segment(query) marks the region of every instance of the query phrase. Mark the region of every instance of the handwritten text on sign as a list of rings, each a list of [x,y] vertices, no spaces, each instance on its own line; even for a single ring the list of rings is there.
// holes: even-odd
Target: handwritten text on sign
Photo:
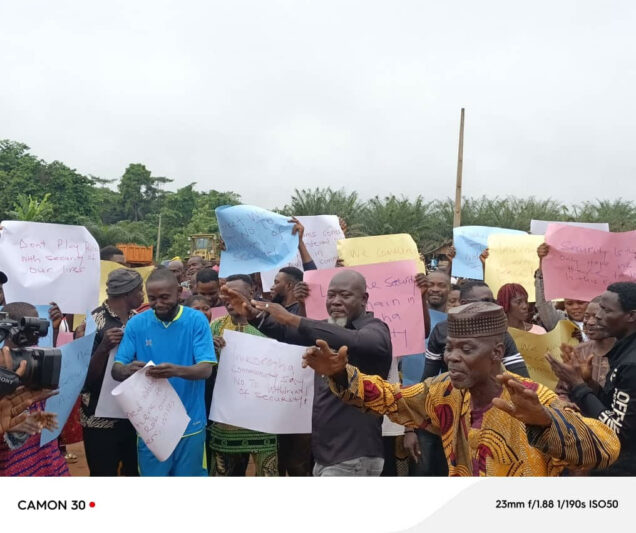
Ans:
[[[355,266],[348,269],[357,271],[365,277],[369,298],[367,308],[377,318],[385,322],[390,328],[394,357],[425,352],[425,333],[420,289],[415,285],[416,264],[414,260]],[[309,271],[305,273],[305,280],[311,291],[306,303],[307,316],[316,319],[327,319],[326,301],[329,284],[334,275],[344,269],[328,269],[330,270]]]
[[[609,284],[622,281],[636,281],[636,231],[620,233],[609,233],[601,231],[551,224],[546,234],[546,241],[550,247],[550,253],[544,258],[542,266],[546,299],[569,298],[588,301],[604,292]]]
[[[173,387],[167,379],[157,379],[147,376],[147,369],[155,364],[151,360],[144,368],[138,371],[115,388],[112,392],[115,399],[147,446],[159,461],[164,461],[172,454],[190,421],[182,402]]]
[[[418,272],[425,273],[425,267],[420,258],[417,246],[410,234],[393,234],[391,235],[383,235],[345,239],[338,242],[338,254],[345,266],[352,266],[408,260],[412,259],[417,261]]]
[[[12,221],[3,221],[0,242],[0,257],[2,257],[2,269],[8,277],[8,282],[4,287],[6,301],[25,301],[35,305],[56,302],[64,313],[83,313],[88,309],[94,308],[98,302],[100,261],[98,244],[86,228],[79,226]]]
[[[314,372],[309,368],[302,368],[302,357],[306,347],[280,343],[271,339],[225,329],[224,336],[227,345],[222,349],[210,413],[210,419],[248,429],[276,434],[299,433],[310,433],[313,396]]]
[[[258,272],[284,266],[296,256],[298,245],[298,235],[292,235],[292,229],[293,225],[289,223],[287,217],[257,207],[245,205],[222,206],[215,209],[221,235],[225,243],[226,249],[221,254],[221,259],[219,275],[223,278],[233,274]]]

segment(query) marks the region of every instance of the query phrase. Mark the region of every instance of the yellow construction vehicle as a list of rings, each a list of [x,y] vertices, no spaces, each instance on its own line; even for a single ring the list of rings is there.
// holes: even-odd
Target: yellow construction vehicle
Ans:
[[[218,259],[219,244],[218,236],[213,234],[196,234],[191,236],[190,237],[190,257],[195,256],[200,256],[205,260],[212,261]]]

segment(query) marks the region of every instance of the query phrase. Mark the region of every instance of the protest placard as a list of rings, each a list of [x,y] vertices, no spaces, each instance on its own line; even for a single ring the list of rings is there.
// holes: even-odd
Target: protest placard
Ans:
[[[602,231],[609,232],[609,223],[570,222],[544,221],[542,220],[531,220],[530,233],[534,235],[545,235],[549,224],[559,224],[598,230]]]
[[[210,309],[211,315],[211,320],[215,320],[222,317],[227,315],[228,314],[227,310],[225,306],[217,306],[219,307],[214,307]]]
[[[417,272],[425,273],[425,267],[420,258],[416,243],[409,234],[394,234],[392,235],[383,235],[346,239],[338,241],[338,257],[342,259],[345,266],[354,266],[408,260],[415,260],[417,264]]]
[[[489,256],[486,261],[485,280],[496,298],[500,287],[508,283],[517,283],[522,285],[528,293],[528,302],[536,301],[535,294],[534,275],[539,266],[539,258],[537,254],[537,247],[545,241],[543,235],[525,235],[493,234],[488,239]]]
[[[416,262],[412,260],[377,264],[363,265],[347,268],[356,271],[365,277],[369,296],[367,310],[374,313],[375,317],[385,322],[390,328],[394,357],[423,353],[425,334],[420,290],[415,284]],[[343,269],[334,269],[310,271],[305,273],[305,282],[309,285],[310,295],[305,303],[308,317],[316,319],[326,319],[328,316],[325,303],[328,287],[332,277]]]
[[[6,301],[25,301],[37,306],[56,302],[64,313],[82,313],[98,305],[99,283],[99,245],[85,227],[81,226],[14,221],[4,221],[0,224],[4,228],[0,233],[0,257],[2,257],[2,268],[9,280],[4,286]]]
[[[545,238],[550,248],[549,254],[543,259],[542,266],[546,299],[567,298],[588,301],[603,293],[610,284],[622,281],[636,281],[636,231],[620,233],[611,233],[595,230],[552,224],[548,229]]]
[[[110,350],[105,372],[101,387],[99,396],[95,411],[95,416],[106,418],[119,418],[123,419],[127,418],[126,414],[116,400],[112,393],[120,383],[113,378],[111,373],[115,356],[119,346],[118,345]]]
[[[558,322],[557,326],[550,332],[543,334],[534,334],[514,328],[507,329],[514,340],[518,350],[523,357],[531,379],[554,390],[558,380],[552,371],[551,366],[544,356],[548,353],[557,359],[561,360],[560,346],[564,343],[574,346],[579,343],[572,335],[576,328],[572,322],[564,320]]]
[[[72,410],[84,384],[91,356],[95,336],[94,332],[60,347],[62,359],[59,383],[59,394],[46,400],[45,411],[57,414],[59,427],[55,431],[43,430],[41,434],[40,447],[55,439],[59,436]]]
[[[227,344],[221,352],[210,412],[210,420],[231,424],[243,428],[275,434],[311,433],[311,420],[313,403],[314,373],[311,368],[302,368],[302,357],[307,347],[282,343],[266,338],[225,329],[223,336]]]
[[[146,366],[118,385],[111,393],[146,445],[159,461],[165,461],[172,453],[181,439],[190,421],[189,417],[178,395],[168,380],[149,377],[146,370],[155,364],[150,360]]]
[[[400,358],[402,381],[403,385],[408,386],[421,382],[424,373],[425,359],[425,353],[409,355]],[[438,323],[446,320],[448,314],[429,308],[430,326],[432,332],[433,329]]]
[[[454,277],[460,277],[481,280],[483,279],[483,268],[480,259],[480,255],[488,246],[488,239],[490,235],[497,234],[510,234],[525,235],[526,232],[515,230],[495,227],[475,226],[462,226],[453,229],[453,244],[456,251],[456,255],[452,263],[452,273]]]
[[[111,261],[101,260],[100,265],[99,299],[100,303],[106,300],[107,296],[106,289],[106,283],[109,275],[112,271],[123,268],[128,268],[118,263]],[[138,267],[131,269],[138,272],[141,276],[143,281],[144,301],[148,301],[145,290],[145,283],[149,275],[156,268],[153,266],[146,266],[144,267]]]
[[[226,277],[233,274],[260,272],[277,268],[286,264],[296,256],[298,245],[298,235],[292,235],[292,224],[288,222],[289,218],[258,207],[245,205],[222,206],[215,209],[221,235],[225,243],[225,250],[221,252],[221,259],[219,273],[219,277]]]
[[[317,216],[300,216],[296,217],[305,228],[303,241],[307,249],[318,269],[331,268],[335,267],[338,257],[337,242],[345,238],[339,224],[338,217],[333,215],[319,215]],[[276,275],[281,267],[261,272],[261,278],[264,291],[268,291],[273,284]],[[302,261],[298,252],[295,258],[285,266],[293,266],[303,271]]]

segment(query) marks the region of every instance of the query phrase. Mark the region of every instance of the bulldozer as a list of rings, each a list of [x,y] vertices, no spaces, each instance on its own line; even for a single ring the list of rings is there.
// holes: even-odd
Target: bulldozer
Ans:
[[[219,254],[219,240],[217,235],[213,234],[196,234],[190,236],[190,257],[195,256],[199,256],[208,261],[213,261],[217,259]]]

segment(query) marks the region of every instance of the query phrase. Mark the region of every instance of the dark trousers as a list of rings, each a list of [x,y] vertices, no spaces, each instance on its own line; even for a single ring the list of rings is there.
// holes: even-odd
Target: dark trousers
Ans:
[[[139,476],[137,457],[137,435],[132,425],[127,420],[117,421],[114,428],[99,429],[95,428],[83,428],[84,447],[87,461],[91,476],[116,476],[120,474],[126,476]],[[122,464],[121,472],[119,466],[120,462]]]
[[[448,466],[443,449],[442,442],[440,437],[424,430],[416,430],[415,432],[418,438],[421,454],[420,460],[416,463],[409,459],[409,476],[448,476]]]
[[[311,434],[282,434],[277,436],[278,444],[278,468],[280,476],[311,476],[313,465],[311,449]]]

